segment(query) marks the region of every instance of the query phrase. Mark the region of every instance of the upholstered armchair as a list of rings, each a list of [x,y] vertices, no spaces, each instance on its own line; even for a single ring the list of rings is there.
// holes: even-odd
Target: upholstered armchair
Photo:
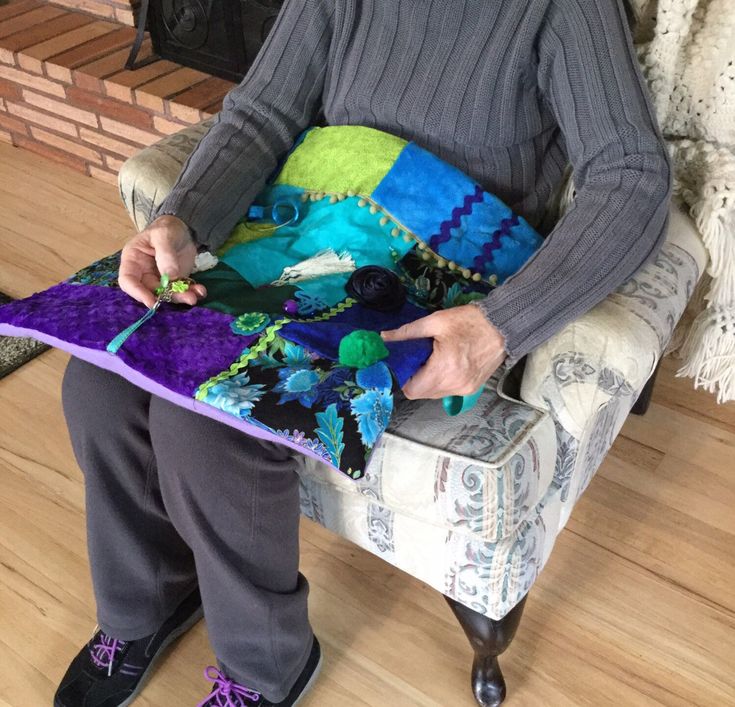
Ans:
[[[398,400],[393,420],[374,453],[364,477],[356,482],[312,460],[305,460],[300,473],[302,514],[443,592],[473,648],[472,688],[479,705],[498,705],[505,697],[505,684],[497,660],[515,635],[525,602],[575,504],[597,470],[633,406],[643,412],[657,364],[705,266],[707,256],[691,219],[677,201],[673,202],[668,239],[655,262],[648,265],[605,300],[530,354],[522,363],[490,380],[478,404],[470,412],[448,418],[437,401]],[[119,175],[121,197],[138,229],[142,229],[179,174],[183,164],[212,119],[166,138],[126,161]]]

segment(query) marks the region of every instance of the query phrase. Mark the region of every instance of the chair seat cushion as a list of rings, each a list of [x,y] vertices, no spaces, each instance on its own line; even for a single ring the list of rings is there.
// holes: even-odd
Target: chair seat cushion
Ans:
[[[552,484],[557,450],[554,424],[548,413],[510,397],[502,391],[505,374],[490,380],[478,403],[471,410],[453,417],[445,415],[440,400],[419,400],[397,399],[393,418],[368,463],[364,477],[356,481],[330,473],[327,466],[311,459],[304,459],[301,474],[308,477],[313,513],[308,514],[329,527],[334,526],[324,514],[339,513],[339,509],[320,504],[320,487],[331,497],[335,489],[345,494],[362,494],[379,503],[381,507],[462,534],[472,534],[491,542],[510,535],[539,502]]]

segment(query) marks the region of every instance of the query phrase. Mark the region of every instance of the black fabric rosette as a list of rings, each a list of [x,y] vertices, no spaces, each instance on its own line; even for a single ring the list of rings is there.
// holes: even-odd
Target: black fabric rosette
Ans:
[[[358,267],[351,275],[345,287],[349,295],[356,299],[360,304],[376,310],[385,312],[399,310],[404,304],[406,300],[406,289],[397,274],[385,267],[374,265]]]

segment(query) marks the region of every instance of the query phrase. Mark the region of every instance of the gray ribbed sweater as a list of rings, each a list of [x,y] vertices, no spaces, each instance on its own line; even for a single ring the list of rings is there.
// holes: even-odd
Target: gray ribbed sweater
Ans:
[[[185,164],[183,172],[156,214],[176,214],[192,228],[198,241],[214,249],[222,244],[298,133],[314,122],[321,108],[329,125],[353,124],[374,127],[415,141],[467,173],[547,236],[542,247],[524,267],[480,303],[482,310],[504,335],[512,363],[608,295],[654,254],[666,235],[672,167],[635,55],[621,0],[286,0],[275,26],[245,80],[227,95],[217,120]],[[570,161],[577,194],[573,205],[547,234],[541,220]]]

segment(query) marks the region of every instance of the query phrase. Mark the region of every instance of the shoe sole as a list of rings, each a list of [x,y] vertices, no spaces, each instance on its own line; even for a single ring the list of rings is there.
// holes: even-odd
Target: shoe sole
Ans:
[[[293,704],[293,707],[297,706],[311,689],[319,674],[321,670],[323,659],[323,654],[320,652],[318,663],[309,679],[301,693],[298,697]]]
[[[201,606],[192,615],[190,618],[169,634],[154,655],[145,671],[142,674],[140,680],[133,693],[123,702],[118,705],[118,707],[129,707],[143,690],[152,673],[168,647],[197,623],[203,616],[203,610]],[[64,707],[64,706],[54,700],[54,707]]]

